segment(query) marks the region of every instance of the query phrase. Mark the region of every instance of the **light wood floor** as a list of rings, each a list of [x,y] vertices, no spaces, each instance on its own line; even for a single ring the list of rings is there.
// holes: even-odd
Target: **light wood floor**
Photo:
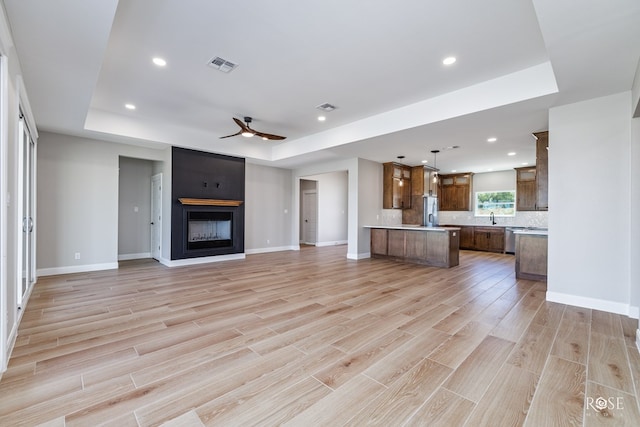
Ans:
[[[375,259],[355,261],[345,259],[345,245],[248,256],[246,260],[169,269],[153,261],[129,261],[118,270],[40,278],[26,310],[8,370],[0,383],[0,426],[28,425],[67,426],[143,426],[164,424],[170,426],[235,425],[358,426],[369,424],[389,426],[479,426],[640,425],[637,397],[640,384],[640,357],[633,344],[637,321],[622,316],[545,302],[545,283],[514,279],[514,256],[462,251],[460,267],[439,269]]]

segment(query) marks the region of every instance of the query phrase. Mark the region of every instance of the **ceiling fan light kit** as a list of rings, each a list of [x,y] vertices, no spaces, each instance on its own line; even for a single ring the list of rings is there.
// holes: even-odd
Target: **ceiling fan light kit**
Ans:
[[[264,140],[282,140],[286,139],[286,137],[278,135],[261,132],[255,130],[250,127],[250,123],[252,122],[252,118],[247,116],[248,117],[244,117],[244,123],[237,118],[233,118],[234,122],[241,128],[237,133],[220,137],[220,139],[241,135],[245,137],[252,137],[255,135],[260,137]]]

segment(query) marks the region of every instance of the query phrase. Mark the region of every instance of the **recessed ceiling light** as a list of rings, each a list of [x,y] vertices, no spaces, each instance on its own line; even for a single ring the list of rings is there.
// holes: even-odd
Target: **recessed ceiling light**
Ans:
[[[420,161],[423,163],[421,164],[424,164],[429,163],[427,162],[429,161],[425,160]]]
[[[495,137],[491,137],[487,139],[487,142],[491,142],[490,143],[498,141],[497,140],[497,138]]]
[[[167,62],[162,58],[158,57],[154,57],[152,60],[154,64],[160,67],[162,67],[166,66]]]
[[[322,122],[326,120],[326,117],[324,116],[318,116],[317,120]]]
[[[525,166],[529,164],[528,162],[525,162],[521,163],[523,166]]]
[[[453,170],[450,172],[454,173],[458,171],[457,170]]]
[[[488,168],[490,169],[488,169],[486,170],[490,172],[494,170],[492,168]]]
[[[447,57],[442,61],[444,65],[451,65],[456,62],[456,58],[452,56],[448,57]]]
[[[515,156],[516,154],[516,152],[510,152],[506,154],[509,156]]]
[[[128,103],[126,105],[125,103],[125,108],[129,109],[130,110],[135,110],[136,108],[136,106],[134,104]]]

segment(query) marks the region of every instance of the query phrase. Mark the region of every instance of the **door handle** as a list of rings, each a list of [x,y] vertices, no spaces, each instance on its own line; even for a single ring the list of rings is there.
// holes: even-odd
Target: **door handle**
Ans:
[[[33,230],[33,219],[30,217],[24,217],[23,220],[23,232],[32,232]]]
[[[305,218],[305,222],[308,222],[307,218],[306,220]]]
[[[154,222],[149,223],[152,225],[154,225]]]

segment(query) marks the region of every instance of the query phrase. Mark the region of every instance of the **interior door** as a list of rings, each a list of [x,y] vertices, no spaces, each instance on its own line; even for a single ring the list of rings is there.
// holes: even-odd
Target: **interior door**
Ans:
[[[161,241],[162,219],[161,215],[162,201],[162,174],[157,174],[152,176],[151,185],[151,222],[150,220],[151,230],[150,234],[151,238],[151,255],[153,259],[160,260],[161,254]]]
[[[19,153],[20,181],[19,204],[22,236],[18,260],[20,275],[20,279],[18,284],[17,303],[18,308],[22,307],[24,299],[30,288],[36,282],[35,255],[35,174],[36,145],[30,133],[23,115],[20,113],[19,128]]]
[[[317,195],[316,191],[303,191],[303,207],[302,211],[303,231],[303,243],[315,245],[317,241]]]

